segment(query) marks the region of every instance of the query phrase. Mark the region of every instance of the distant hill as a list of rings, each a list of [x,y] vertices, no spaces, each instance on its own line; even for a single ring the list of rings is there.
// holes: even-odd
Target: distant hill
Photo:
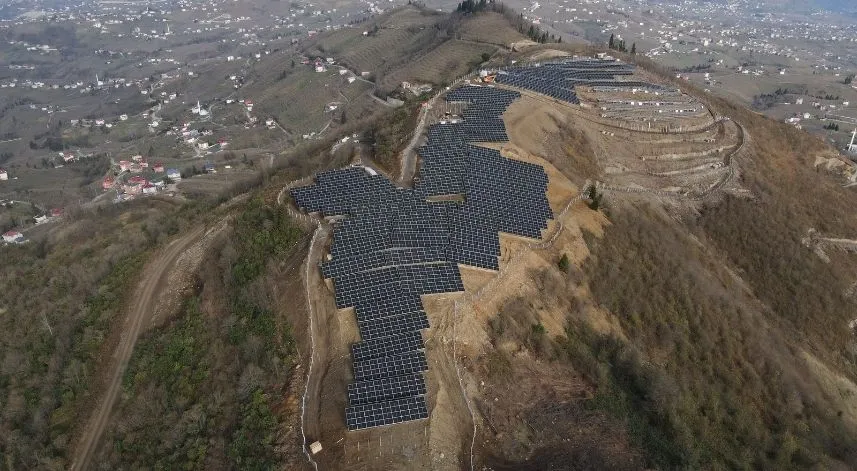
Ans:
[[[853,12],[857,11],[857,1],[851,0],[812,0],[808,2],[804,0],[772,0],[767,3],[774,4],[778,4],[783,6],[800,10],[805,9],[821,8],[832,11],[841,12]]]
[[[849,0],[815,0],[814,3],[818,7],[834,11],[851,12],[857,12],[857,1]]]
[[[812,0],[808,1],[804,0],[768,0],[764,3],[768,5],[776,5],[799,11],[820,8],[832,11],[841,12],[848,12],[853,13],[857,12],[857,1],[853,0]],[[697,0],[701,3],[727,3],[722,0]],[[764,8],[763,5],[759,5],[759,8]]]

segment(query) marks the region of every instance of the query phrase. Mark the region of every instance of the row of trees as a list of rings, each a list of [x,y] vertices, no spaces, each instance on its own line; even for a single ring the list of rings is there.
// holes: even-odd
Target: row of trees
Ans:
[[[614,50],[621,52],[628,52],[625,41],[622,39],[617,40],[613,34],[611,34],[608,44],[609,49]],[[630,54],[635,55],[636,53],[636,43],[632,43]]]
[[[502,14],[508,18],[520,33],[525,35],[530,39],[539,43],[562,43],[561,37],[551,34],[528,21],[524,18],[522,13],[515,17],[513,12],[503,4],[493,1],[481,0],[477,1],[471,0],[464,0],[456,7],[456,12],[463,13],[476,13],[484,11],[489,11]]]

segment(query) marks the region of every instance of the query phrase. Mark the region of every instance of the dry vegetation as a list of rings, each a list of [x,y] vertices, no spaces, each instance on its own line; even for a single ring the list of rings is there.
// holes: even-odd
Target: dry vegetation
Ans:
[[[296,392],[291,387],[296,355],[291,327],[276,315],[279,306],[273,305],[274,281],[281,274],[269,260],[286,258],[305,240],[283,212],[255,200],[242,206],[230,232],[224,235],[209,253],[198,276],[196,293],[189,297],[175,320],[140,341],[124,378],[124,394],[97,459],[100,469],[113,469],[125,465],[149,469],[270,469],[284,464],[294,457],[282,449],[296,450],[299,437],[293,425],[297,417]],[[289,433],[281,433],[283,423],[288,423]]]
[[[195,204],[179,207],[172,203],[152,199],[146,202],[71,215],[71,221],[63,224],[42,240],[21,246],[4,248],[4,261],[0,275],[0,318],[4,333],[0,341],[0,401],[3,413],[0,422],[0,460],[11,469],[64,469],[76,427],[85,417],[86,406],[96,393],[90,389],[97,381],[103,356],[120,337],[113,320],[124,306],[124,300],[152,249],[161,245],[197,217],[203,206]]]
[[[626,419],[632,436],[648,451],[650,465],[662,467],[702,467],[802,469],[813,465],[832,466],[855,462],[853,425],[840,416],[839,398],[828,398],[798,354],[801,348],[813,348],[779,327],[784,312],[767,312],[720,263],[659,211],[642,204],[613,211],[612,225],[603,240],[596,243],[586,270],[595,301],[618,317],[628,340],[596,334],[581,325],[570,326],[567,341],[575,366],[600,385],[593,404]],[[719,219],[717,224],[728,225],[731,216]],[[788,287],[787,276],[777,282]],[[753,285],[755,278],[745,277]]]

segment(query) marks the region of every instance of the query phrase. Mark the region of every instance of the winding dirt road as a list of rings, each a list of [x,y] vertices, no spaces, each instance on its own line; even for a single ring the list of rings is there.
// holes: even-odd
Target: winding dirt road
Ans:
[[[108,383],[104,386],[102,398],[96,405],[78,441],[70,470],[89,470],[91,460],[110,417],[114,405],[121,389],[121,381],[130,359],[137,339],[147,321],[154,312],[159,300],[159,294],[166,285],[170,271],[182,254],[205,234],[205,227],[199,227],[164,247],[147,266],[128,306],[122,326],[122,334],[112,356],[107,375]]]

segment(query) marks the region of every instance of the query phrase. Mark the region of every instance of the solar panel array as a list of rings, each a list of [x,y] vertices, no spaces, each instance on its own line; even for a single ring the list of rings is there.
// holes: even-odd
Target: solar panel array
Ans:
[[[535,91],[569,103],[580,104],[574,89],[576,85],[611,87],[632,87],[654,89],[663,88],[647,82],[632,80],[618,80],[617,76],[625,76],[634,74],[634,66],[614,60],[598,59],[578,59],[574,58],[542,63],[537,65],[517,66],[502,70],[496,75],[496,82],[503,84]]]
[[[423,373],[427,367],[421,330],[430,326],[420,297],[425,294],[464,291],[458,264],[497,270],[499,266],[499,231],[538,239],[552,214],[546,195],[548,179],[543,167],[505,158],[496,150],[475,146],[473,142],[500,142],[508,140],[501,113],[521,94],[491,87],[464,87],[448,92],[447,100],[469,103],[460,123],[431,125],[426,145],[419,150],[421,163],[415,189],[397,188],[385,178],[356,167],[319,173],[314,185],[290,190],[298,207],[327,216],[345,216],[336,225],[329,258],[320,265],[324,277],[333,280],[337,307],[353,307],[362,341],[352,346],[354,381],[348,388],[347,427],[354,430],[429,417]],[[458,196],[442,202],[433,197],[452,195]]]

